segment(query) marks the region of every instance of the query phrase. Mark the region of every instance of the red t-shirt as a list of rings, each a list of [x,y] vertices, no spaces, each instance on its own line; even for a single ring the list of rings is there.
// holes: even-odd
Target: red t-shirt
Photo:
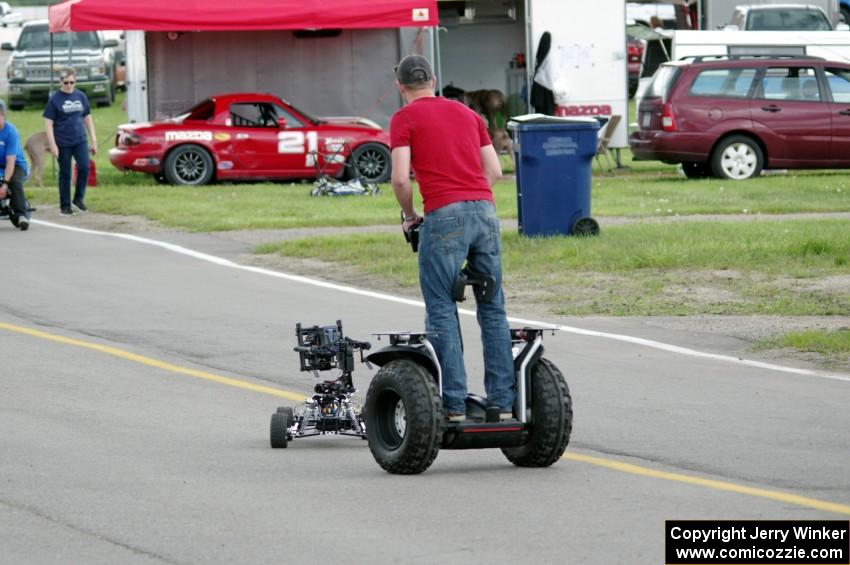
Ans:
[[[424,213],[429,212],[454,202],[472,200],[493,200],[493,195],[481,163],[480,148],[492,144],[482,119],[469,108],[459,102],[440,97],[423,97],[415,100],[393,114],[390,126],[391,148],[410,146],[411,154],[411,164],[423,201]]]

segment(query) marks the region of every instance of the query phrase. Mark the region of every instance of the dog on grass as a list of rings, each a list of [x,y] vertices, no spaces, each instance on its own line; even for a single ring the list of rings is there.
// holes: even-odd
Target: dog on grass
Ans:
[[[46,132],[40,131],[29,136],[24,144],[24,148],[28,156],[30,163],[30,178],[37,183],[39,187],[43,187],[43,175],[45,163],[45,155],[50,155],[50,150]]]
[[[481,116],[485,123],[497,154],[508,154],[512,162],[514,161],[512,140],[506,129],[497,127],[497,114],[501,114],[503,118],[507,116],[505,97],[501,91],[493,89],[478,90],[463,92],[459,95],[459,100]]]

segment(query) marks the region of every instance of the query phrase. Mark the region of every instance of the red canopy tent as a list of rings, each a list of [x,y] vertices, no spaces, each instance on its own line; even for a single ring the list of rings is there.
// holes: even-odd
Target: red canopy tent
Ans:
[[[274,92],[294,100],[318,116],[372,112],[367,116],[385,123],[398,104],[396,97],[386,97],[387,85],[392,85],[392,68],[399,56],[413,49],[422,52],[422,28],[435,28],[438,23],[437,0],[68,0],[49,6],[49,27],[52,32],[110,30],[128,31],[127,85],[129,119],[138,121],[174,115],[211,93],[237,90]],[[298,34],[298,30],[336,30],[328,35]],[[414,48],[410,38],[419,38]]]
[[[326,28],[349,29],[365,29],[436,26],[438,22],[437,0],[176,0],[67,0],[49,7],[50,31],[134,30],[149,31],[197,31],[311,29]]]

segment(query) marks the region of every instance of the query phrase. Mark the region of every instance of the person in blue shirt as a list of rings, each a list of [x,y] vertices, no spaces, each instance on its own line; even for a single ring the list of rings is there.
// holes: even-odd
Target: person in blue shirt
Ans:
[[[75,159],[77,166],[77,175],[73,203],[81,211],[87,211],[84,199],[89,173],[89,153],[94,156],[97,147],[96,134],[88,100],[84,92],[75,89],[76,77],[74,70],[69,68],[60,71],[61,89],[52,94],[43,113],[50,151],[59,161],[59,190],[61,213],[65,215],[73,215],[70,191],[71,175],[71,158]]]
[[[7,188],[10,193],[12,221],[22,232],[28,229],[30,222],[30,213],[23,186],[28,174],[28,166],[24,156],[23,147],[16,127],[6,120],[6,106],[4,101],[0,100],[0,193],[5,192]]]

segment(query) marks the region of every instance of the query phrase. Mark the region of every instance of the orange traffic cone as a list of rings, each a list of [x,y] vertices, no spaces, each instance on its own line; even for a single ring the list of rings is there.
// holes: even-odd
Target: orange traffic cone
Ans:
[[[96,166],[94,161],[90,160],[89,170],[89,174],[87,184],[88,187],[94,187],[97,183]],[[78,167],[75,163],[75,167],[72,175],[72,179],[71,183],[75,184],[78,172]]]

